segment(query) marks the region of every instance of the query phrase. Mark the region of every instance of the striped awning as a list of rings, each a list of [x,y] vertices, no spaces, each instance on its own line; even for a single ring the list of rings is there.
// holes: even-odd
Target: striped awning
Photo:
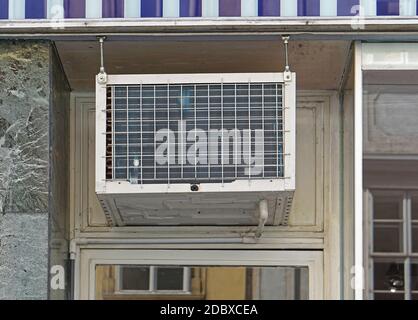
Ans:
[[[0,19],[12,20],[19,19],[70,19],[81,18],[89,19],[112,18],[140,18],[159,17],[163,18],[190,17],[261,17],[265,16],[290,17],[304,16],[309,17],[343,17],[359,15],[370,16],[418,16],[418,0],[0,0]]]

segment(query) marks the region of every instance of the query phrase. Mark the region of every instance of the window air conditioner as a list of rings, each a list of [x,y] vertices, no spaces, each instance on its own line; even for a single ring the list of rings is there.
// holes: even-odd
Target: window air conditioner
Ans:
[[[180,74],[158,75],[108,75],[105,83],[101,83],[98,78],[96,90],[96,191],[109,223],[114,226],[185,225],[195,226],[204,225],[257,225],[262,214],[266,216],[265,225],[286,225],[295,189],[295,73],[285,79],[283,73],[239,73],[235,74]]]

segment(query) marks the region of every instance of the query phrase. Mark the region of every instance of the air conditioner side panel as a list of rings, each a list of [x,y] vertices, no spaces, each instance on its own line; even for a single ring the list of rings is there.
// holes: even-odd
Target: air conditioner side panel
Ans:
[[[284,94],[285,130],[285,138],[284,142],[285,154],[285,183],[284,190],[296,190],[296,181],[295,177],[296,171],[296,74],[292,72],[292,81],[285,82],[284,89],[285,89]]]
[[[106,188],[106,122],[106,84],[99,84],[96,78],[96,145],[96,167],[95,171],[96,183],[96,192],[99,193],[104,192]]]

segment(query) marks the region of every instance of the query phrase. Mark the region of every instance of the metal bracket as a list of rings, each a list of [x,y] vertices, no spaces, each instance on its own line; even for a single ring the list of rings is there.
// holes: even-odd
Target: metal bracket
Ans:
[[[259,204],[259,224],[256,231],[255,236],[257,239],[261,238],[262,234],[264,230],[264,227],[268,219],[268,204],[267,200],[261,200]]]
[[[100,56],[101,62],[99,74],[97,76],[97,80],[99,84],[106,84],[108,79],[107,74],[105,71],[104,62],[104,42],[106,39],[105,35],[100,37],[98,37],[99,42],[100,46]]]
[[[75,239],[71,239],[70,242],[69,248],[70,260],[75,260],[76,258],[77,250],[76,250],[77,248],[76,241]]]
[[[289,65],[289,64],[288,45],[290,37],[288,36],[282,36],[282,39],[284,43],[285,51],[285,64],[284,77],[284,81],[287,82],[292,80],[292,76]]]

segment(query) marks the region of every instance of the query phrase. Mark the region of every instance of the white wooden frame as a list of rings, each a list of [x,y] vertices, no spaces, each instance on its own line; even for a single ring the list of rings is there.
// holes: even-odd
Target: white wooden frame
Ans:
[[[321,177],[322,185],[317,185],[321,190],[318,194],[317,200],[320,204],[315,226],[267,226],[264,233],[266,237],[253,244],[257,247],[280,248],[284,249],[303,248],[320,249],[324,248],[323,234],[324,230],[324,222],[331,221],[333,226],[339,225],[337,215],[333,213],[338,207],[338,191],[334,188],[329,188],[329,184],[338,185],[338,175],[331,172],[337,172],[339,160],[336,151],[338,147],[338,123],[339,115],[337,106],[338,100],[334,93],[330,91],[305,91],[298,94],[298,106],[309,106],[313,103],[323,104],[318,111],[323,122],[321,127],[317,127],[318,133],[323,132],[323,138],[318,137],[318,146],[324,153],[317,159],[319,166],[317,167],[318,173]],[[85,237],[107,239],[111,237],[117,239],[138,237],[138,233],[145,238],[157,238],[163,235],[167,236],[170,227],[126,227],[108,228],[106,222],[102,225],[92,225],[89,220],[91,216],[92,204],[88,204],[86,191],[87,171],[86,163],[88,146],[85,139],[83,131],[88,127],[87,117],[89,113],[87,109],[90,105],[94,110],[94,95],[87,93],[78,93],[72,95],[71,153],[72,157],[71,191],[71,223],[74,239],[79,239]],[[209,233],[213,237],[229,238],[233,237],[234,242],[230,240],[225,242],[224,247],[228,248],[242,246],[246,241],[241,238],[254,229],[246,227],[196,227],[192,228],[182,227],[177,227],[175,232],[169,232],[171,238],[182,238],[185,233],[192,234],[197,238],[207,238]],[[334,240],[329,242],[333,247],[337,246],[338,241]],[[328,194],[325,190],[332,190],[334,194]],[[207,246],[219,246],[213,243]],[[330,127],[330,123],[334,124],[335,128]],[[298,237],[294,238],[296,230]],[[241,239],[237,242],[235,236]],[[337,232],[333,236],[338,237]]]
[[[129,290],[121,288],[122,276],[121,270],[121,266],[116,266],[115,275],[115,294],[124,295],[124,294],[147,295],[162,295],[181,294],[186,295],[191,294],[191,287],[190,289],[191,281],[191,269],[187,267],[182,267],[183,271],[183,281],[182,290],[160,290],[156,289],[156,288],[157,266],[149,266],[149,290]]]
[[[106,89],[108,85],[166,84],[213,83],[249,83],[270,82],[283,83],[284,141],[284,178],[270,179],[262,179],[252,178],[248,180],[237,180],[228,184],[218,183],[200,183],[199,188],[199,193],[212,192],[262,192],[295,191],[296,133],[296,74],[292,73],[291,81],[285,81],[282,73],[214,73],[212,74],[175,74],[153,75],[108,75],[107,83],[101,84],[96,78],[96,193],[101,194],[170,194],[181,193],[188,194],[193,193],[190,188],[190,183],[168,184],[148,184],[144,185],[132,184],[127,181],[106,181],[106,171],[105,167],[106,161],[106,138],[104,134],[106,130]]]
[[[77,269],[75,275],[76,285],[75,298],[83,300],[94,300],[96,293],[96,266],[101,265],[113,265],[117,264],[130,265],[174,265],[197,266],[299,266],[304,266],[309,268],[309,299],[316,300],[323,299],[323,253],[320,251],[253,251],[249,250],[241,251],[232,251],[228,250],[216,251],[208,251],[202,250],[196,251],[174,250],[136,250],[121,249],[115,250],[115,248],[106,250],[84,249],[80,251],[80,269]]]
[[[362,163],[364,155],[363,152],[363,139],[369,144],[367,131],[363,138],[363,121],[368,118],[362,119],[361,115],[363,112],[363,75],[364,71],[375,70],[384,70],[388,71],[401,70],[418,70],[418,65],[413,57],[418,53],[418,45],[415,43],[366,43],[356,42],[356,48],[355,81],[355,92],[356,96],[355,107],[356,111],[355,122],[355,179],[356,183],[355,188],[355,242],[356,286],[355,290],[357,299],[362,299],[368,296],[373,277],[373,271],[370,261],[369,253],[371,252],[373,239],[371,230],[372,226],[370,219],[370,213],[373,209],[373,201],[369,190],[363,190],[363,172]],[[375,53],[383,53],[382,59],[376,60]],[[380,154],[373,157],[375,159],[385,159],[385,155]],[[404,207],[410,207],[409,200],[405,200]],[[404,221],[404,237],[406,237],[406,230]],[[405,277],[407,277],[409,271],[405,270]],[[393,159],[400,158],[396,154]],[[407,240],[410,245],[410,236]],[[359,195],[364,192],[363,197]]]
[[[365,252],[364,256],[366,272],[365,271],[366,284],[365,282],[366,291],[365,298],[373,299],[376,290],[374,290],[373,261],[386,258],[389,259],[397,260],[404,265],[404,295],[406,300],[410,300],[412,294],[416,294],[411,289],[411,274],[410,265],[418,259],[418,253],[412,251],[412,233],[414,220],[411,215],[412,211],[412,196],[417,194],[416,189],[400,189],[383,186],[379,188],[366,189],[364,192],[365,229]],[[402,198],[402,235],[403,251],[395,253],[374,252],[373,246],[374,208],[374,201],[372,191],[385,191],[398,193]]]
[[[323,296],[326,299],[336,299],[340,296],[339,265],[335,262],[340,250],[339,232],[338,201],[339,194],[338,188],[330,188],[330,185],[339,186],[339,177],[336,173],[339,167],[339,138],[336,133],[340,131],[338,122],[339,116],[338,99],[334,91],[300,91],[297,98],[299,107],[314,108],[311,110],[317,110],[321,126],[316,129],[323,137],[318,136],[318,148],[317,169],[321,177],[322,185],[318,182],[317,199],[320,203],[314,226],[269,226],[265,228],[264,236],[257,241],[246,235],[253,230],[247,227],[197,227],[193,228],[183,227],[120,227],[112,228],[105,225],[92,224],[91,220],[95,205],[89,202],[86,190],[88,178],[87,155],[89,148],[85,134],[89,127],[87,119],[90,113],[93,121],[95,116],[89,111],[95,111],[94,95],[90,93],[73,93],[71,108],[71,163],[71,213],[70,217],[71,231],[71,255],[75,262],[76,273],[80,273],[79,257],[81,250],[115,248],[121,249],[190,250],[303,250],[321,250],[324,255],[324,274],[325,280]],[[346,271],[346,289],[350,290],[349,286],[351,273]],[[347,234],[351,233],[352,227],[348,226]],[[353,123],[348,119],[348,130]],[[352,196],[351,192],[346,195],[349,200]],[[352,175],[347,173],[347,178],[351,179]],[[346,265],[347,271],[352,266]],[[348,263],[351,258],[346,258]]]
[[[363,81],[362,58],[362,42],[356,42],[354,52],[354,133],[354,268],[353,272],[354,278],[354,294],[356,300],[363,300],[364,296],[364,238],[364,224],[363,201]]]

